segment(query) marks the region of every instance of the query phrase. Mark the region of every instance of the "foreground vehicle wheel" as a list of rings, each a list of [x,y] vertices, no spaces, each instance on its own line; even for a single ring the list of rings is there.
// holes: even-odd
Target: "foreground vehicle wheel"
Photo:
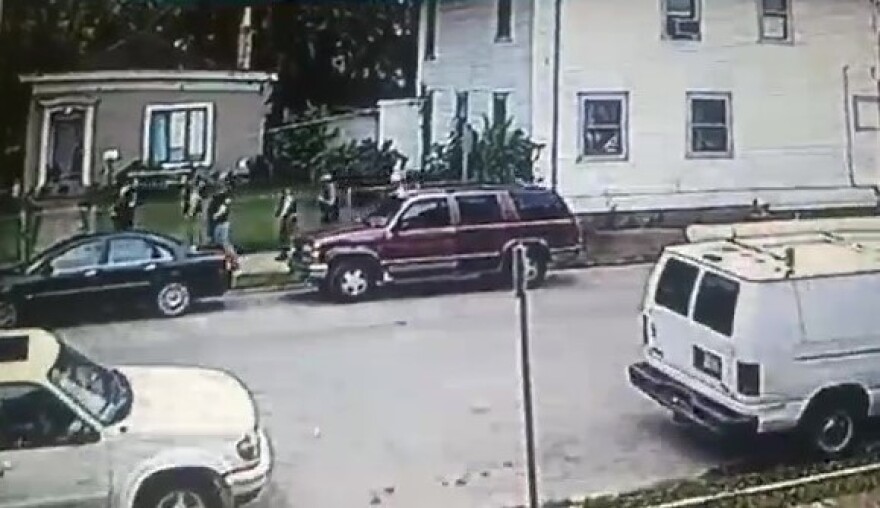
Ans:
[[[547,257],[538,249],[533,247],[528,249],[525,261],[524,273],[527,287],[531,289],[537,288],[543,285],[546,280],[547,268]],[[515,255],[512,251],[507,258],[507,275],[510,283],[514,284],[514,261],[513,256]]]
[[[18,310],[15,304],[9,301],[0,301],[0,329],[9,329],[18,326],[20,320]]]
[[[841,458],[851,454],[858,443],[860,425],[863,419],[861,412],[857,410],[854,404],[833,403],[829,401],[810,409],[804,420],[802,427],[803,436],[814,453],[829,459]]]
[[[331,296],[336,300],[342,302],[354,302],[362,300],[371,294],[375,286],[375,278],[372,270],[368,267],[366,263],[353,261],[343,261],[334,267],[331,271],[329,279],[328,289]]]
[[[156,295],[156,308],[161,316],[166,317],[177,317],[183,315],[189,310],[191,303],[191,297],[189,288],[186,284],[179,282],[168,282],[161,287]]]
[[[222,508],[222,501],[220,496],[212,485],[204,485],[200,482],[172,481],[164,480],[148,487],[146,491],[139,496],[135,504],[135,508]]]

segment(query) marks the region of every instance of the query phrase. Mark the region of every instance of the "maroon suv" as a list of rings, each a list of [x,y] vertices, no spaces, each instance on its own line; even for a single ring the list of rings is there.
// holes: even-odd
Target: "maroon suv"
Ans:
[[[340,301],[356,301],[368,296],[378,286],[406,282],[461,279],[490,275],[510,276],[512,247],[521,241],[529,247],[525,272],[530,288],[543,284],[548,266],[577,258],[581,248],[581,236],[577,221],[563,201],[555,192],[539,187],[489,186],[461,187],[420,188],[402,196],[388,197],[357,224],[324,229],[298,239],[291,260],[291,270],[305,273],[306,279],[326,294]]]

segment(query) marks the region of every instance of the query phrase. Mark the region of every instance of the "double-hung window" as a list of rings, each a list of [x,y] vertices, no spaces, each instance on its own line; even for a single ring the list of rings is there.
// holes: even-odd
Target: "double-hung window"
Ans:
[[[150,165],[162,167],[199,166],[209,166],[212,161],[214,106],[208,103],[193,104],[152,105],[147,107],[145,122],[145,133],[144,152]]]
[[[585,93],[580,95],[582,126],[581,158],[588,160],[625,160],[628,155],[628,93]]]

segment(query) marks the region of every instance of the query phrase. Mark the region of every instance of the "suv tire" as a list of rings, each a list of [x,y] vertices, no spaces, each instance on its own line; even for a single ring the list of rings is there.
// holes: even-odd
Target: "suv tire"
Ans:
[[[373,292],[376,282],[374,271],[367,262],[356,260],[344,260],[332,265],[328,278],[326,290],[333,299],[342,303],[351,303],[363,300]]]
[[[20,315],[19,310],[16,304],[10,300],[0,300],[0,330],[5,329],[9,329],[17,327],[20,323]]]
[[[168,281],[161,285],[155,295],[155,307],[160,316],[168,318],[172,318],[181,316],[187,312],[191,306],[192,300],[190,289],[185,283],[176,281]]]
[[[543,252],[543,248],[539,247],[529,246],[527,250],[526,259],[526,274],[527,288],[532,289],[541,287],[545,283],[548,268],[547,255]],[[505,269],[505,275],[509,284],[514,284],[514,251],[510,250],[505,257],[506,268]]]
[[[170,477],[155,481],[154,485],[149,485],[143,493],[139,495],[133,508],[175,508],[182,506],[197,508],[223,508],[223,501],[216,487],[205,481],[191,480]]]
[[[813,452],[827,459],[837,459],[850,455],[858,444],[860,427],[865,415],[854,401],[848,401],[845,393],[840,398],[825,397],[811,405],[802,419],[801,428],[801,433],[807,444]]]

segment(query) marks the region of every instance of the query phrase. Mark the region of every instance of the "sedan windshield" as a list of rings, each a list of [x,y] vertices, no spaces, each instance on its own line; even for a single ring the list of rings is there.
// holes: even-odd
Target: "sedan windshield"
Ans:
[[[405,201],[397,197],[389,197],[380,202],[364,219],[364,222],[369,225],[375,227],[382,227],[388,224],[388,223],[400,209]]]
[[[61,343],[58,358],[48,374],[49,380],[91,415],[105,425],[110,425],[124,418],[129,409],[132,396],[128,382],[120,372],[103,367],[92,361],[66,344]]]

